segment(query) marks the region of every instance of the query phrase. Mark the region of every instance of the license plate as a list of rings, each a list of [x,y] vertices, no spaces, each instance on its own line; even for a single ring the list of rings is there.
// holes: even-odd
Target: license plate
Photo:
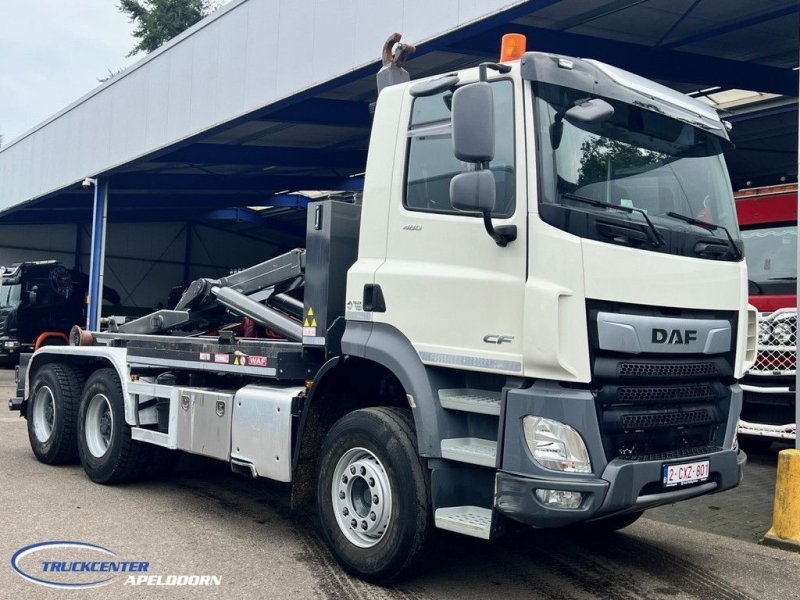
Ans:
[[[666,487],[672,487],[685,485],[704,481],[708,479],[709,475],[709,460],[679,464],[669,464],[663,466],[663,485]]]

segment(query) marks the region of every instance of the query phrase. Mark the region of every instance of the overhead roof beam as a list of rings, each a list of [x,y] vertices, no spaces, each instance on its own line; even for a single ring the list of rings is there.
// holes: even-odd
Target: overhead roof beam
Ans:
[[[332,151],[307,148],[268,146],[248,146],[198,143],[178,150],[158,158],[157,162],[175,162],[193,164],[256,165],[267,166],[317,167],[342,168],[363,168],[366,163],[366,150],[362,148]]]
[[[694,10],[702,0],[695,0],[672,24],[662,35],[655,44],[655,46],[660,46],[677,28]]]
[[[597,59],[653,79],[744,89],[794,96],[798,95],[798,75],[790,69],[784,69],[678,51],[607,39],[510,23],[494,30],[469,39],[457,47],[451,47],[450,51],[485,56],[496,54],[497,41],[504,33],[515,32],[527,35],[529,49]]]
[[[800,3],[794,3],[794,4],[746,19],[735,20],[727,24],[686,37],[663,45],[660,48],[669,49],[687,45],[743,29],[789,15],[796,13],[800,10]]]
[[[247,191],[269,193],[285,190],[293,191],[300,190],[319,190],[360,191],[363,187],[363,179],[357,178],[305,176],[271,176],[267,175],[251,176],[211,175],[185,175],[134,173],[124,173],[112,176],[112,187],[111,202],[120,193],[126,191],[152,191],[156,190],[183,191],[187,193],[210,191]]]
[[[553,29],[564,31],[616,13],[648,1],[650,0],[615,0],[615,1],[588,11],[580,13],[572,17],[557,22],[552,25]]]
[[[262,120],[299,124],[308,124],[360,128],[370,128],[372,120],[367,102],[359,102],[318,98],[312,98],[273,112],[268,112],[258,118]]]

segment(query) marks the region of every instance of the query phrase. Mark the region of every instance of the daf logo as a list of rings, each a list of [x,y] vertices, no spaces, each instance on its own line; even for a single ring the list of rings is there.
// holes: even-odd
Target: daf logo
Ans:
[[[493,334],[489,334],[484,336],[483,340],[485,343],[494,344],[500,345],[500,344],[513,342],[514,338],[513,336],[501,335]]]
[[[671,329],[671,330],[656,328],[652,328],[652,343],[657,344],[688,344],[697,341],[697,330],[691,330]]]
[[[411,231],[421,231],[422,229],[422,225],[416,224],[410,224],[403,226],[402,230]]]

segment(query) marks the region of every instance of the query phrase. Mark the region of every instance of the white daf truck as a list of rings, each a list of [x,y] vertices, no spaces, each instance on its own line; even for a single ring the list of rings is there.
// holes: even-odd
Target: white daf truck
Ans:
[[[600,62],[529,51],[512,60],[418,81],[391,81],[376,101],[362,203],[331,200],[309,205],[307,246],[223,279],[194,281],[176,308],[95,332],[73,331],[70,347],[44,347],[23,362],[20,390],[9,405],[27,418],[32,452],[49,465],[79,459],[90,479],[103,485],[129,480],[173,462],[178,450],[214,457],[242,474],[292,483],[295,505],[315,505],[323,538],[346,570],[381,584],[409,574],[428,557],[438,528],[490,540],[511,520],[543,529],[578,524],[605,532],[629,525],[648,508],[733,488],[741,479],[745,458],[735,438],[742,397],[737,381],[753,363],[756,350],[756,313],[747,305],[747,276],[722,149],[728,142],[727,129],[712,109],[682,94]],[[242,318],[249,322],[249,338],[227,327]],[[280,340],[252,335],[258,329]]]

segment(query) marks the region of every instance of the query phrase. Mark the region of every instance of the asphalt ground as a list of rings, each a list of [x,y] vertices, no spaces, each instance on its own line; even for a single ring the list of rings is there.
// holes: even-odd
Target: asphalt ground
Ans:
[[[393,588],[379,588],[343,574],[318,537],[310,520],[289,516],[287,487],[261,480],[255,481],[231,474],[226,464],[193,457],[183,458],[172,479],[109,487],[90,483],[80,466],[50,467],[37,462],[29,448],[25,421],[12,413],[0,413],[0,599],[81,597],[90,598],[271,598],[370,599],[475,598],[632,599],[701,598],[705,599],[800,598],[800,555],[753,544],[758,535],[729,537],[729,523],[712,534],[709,514],[724,515],[734,507],[741,513],[758,512],[744,496],[748,480],[756,487],[757,476],[750,474],[738,490],[686,503],[653,511],[625,530],[599,539],[573,532],[521,530],[491,543],[449,534],[438,560],[420,577]],[[150,562],[148,574],[161,576],[202,575],[221,577],[221,585],[205,587],[127,586],[122,576],[100,589],[82,590],[49,589],[27,581],[11,570],[10,560],[15,551],[30,544],[53,540],[72,540],[96,544],[114,551],[119,559]],[[753,473],[773,469],[774,456],[767,454],[749,466]],[[0,371],[0,400],[11,396],[10,371]],[[771,504],[771,490],[762,490],[757,502]],[[730,522],[741,518],[734,510]]]

